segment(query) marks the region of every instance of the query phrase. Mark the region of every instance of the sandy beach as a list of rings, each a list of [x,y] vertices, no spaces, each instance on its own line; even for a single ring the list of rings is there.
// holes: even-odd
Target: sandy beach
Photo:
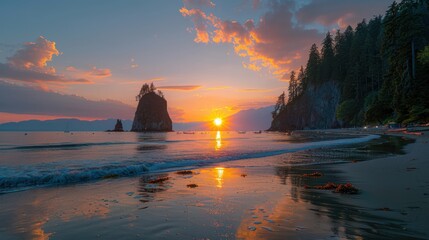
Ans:
[[[405,147],[406,154],[352,164],[345,164],[332,167],[340,171],[340,175],[347,178],[353,183],[359,186],[362,191],[358,199],[351,201],[355,204],[368,209],[373,209],[379,212],[379,215],[398,219],[403,222],[403,231],[420,232],[417,236],[425,238],[429,237],[428,221],[427,216],[429,216],[429,163],[428,159],[429,153],[428,135],[418,136],[413,136],[402,134],[392,134],[403,137],[412,138],[416,140],[416,142]]]
[[[406,145],[404,155],[394,155],[367,161],[354,161],[347,163],[300,166],[292,167],[284,163],[292,158],[315,156],[320,153],[336,151],[328,149],[315,150],[309,155],[305,151],[287,154],[283,157],[267,157],[226,162],[195,169],[180,175],[174,171],[123,178],[115,178],[80,184],[57,187],[48,187],[0,195],[2,206],[0,213],[0,239],[74,239],[78,238],[98,239],[286,239],[427,239],[429,235],[427,227],[429,182],[427,157],[429,153],[427,136],[412,136],[416,143]],[[308,189],[304,186],[322,185],[328,182],[343,183],[350,182],[359,189],[359,194],[353,195],[334,193],[328,190]],[[304,177],[303,174],[317,172],[323,173],[322,177]]]

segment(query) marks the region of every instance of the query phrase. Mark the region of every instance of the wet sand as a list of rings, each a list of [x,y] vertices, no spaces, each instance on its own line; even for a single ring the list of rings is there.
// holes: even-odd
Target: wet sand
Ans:
[[[411,136],[402,134],[395,134],[399,136],[416,139],[415,143],[407,145],[404,150],[407,154],[351,164],[333,166],[333,169],[340,171],[339,175],[347,178],[362,189],[362,195],[353,203],[368,209],[377,209],[382,213],[379,215],[399,219],[402,223],[403,231],[418,232],[422,234],[415,234],[427,239],[429,238],[429,163],[429,138],[427,135],[419,136]]]
[[[429,196],[429,165],[427,159],[429,152],[427,136],[415,137],[416,142],[405,147],[406,154],[353,163],[293,167],[283,164],[287,159],[308,156],[304,154],[285,156],[283,160],[273,157],[228,162],[208,167],[192,169],[192,174],[178,174],[174,171],[128,178],[108,179],[101,181],[57,187],[50,187],[0,195],[0,239],[7,239],[194,239],[387,239],[428,239],[427,223]],[[361,191],[356,195],[344,195],[325,190],[305,189],[306,185],[319,185],[327,182],[352,183]],[[322,177],[303,177],[303,173],[322,172]],[[327,149],[320,152],[332,151]]]

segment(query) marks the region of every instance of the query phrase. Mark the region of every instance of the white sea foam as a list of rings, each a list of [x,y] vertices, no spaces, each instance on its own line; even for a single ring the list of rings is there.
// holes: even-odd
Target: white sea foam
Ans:
[[[119,160],[115,161],[93,160],[86,160],[64,161],[34,164],[26,166],[6,166],[0,167],[0,193],[15,191],[20,189],[24,189],[43,186],[58,185],[91,181],[100,179],[138,175],[147,172],[153,172],[166,171],[179,168],[188,167],[200,167],[221,162],[246,159],[261,158],[310,149],[334,146],[360,143],[369,141],[380,137],[376,135],[371,135],[362,137],[315,142],[283,144],[283,148],[273,149],[263,151],[241,150],[222,155],[204,157],[200,154],[193,157],[160,160],[154,161],[148,161],[147,159]],[[104,145],[113,145],[109,143]],[[163,153],[159,151],[158,155]]]

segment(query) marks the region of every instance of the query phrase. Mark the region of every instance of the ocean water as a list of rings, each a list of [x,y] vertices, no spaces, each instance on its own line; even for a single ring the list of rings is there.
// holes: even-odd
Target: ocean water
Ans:
[[[276,156],[288,153],[317,148],[366,142],[379,137],[375,135],[363,136],[341,136],[321,137],[316,134],[311,137],[290,136],[280,133],[268,133],[256,134],[252,132],[243,133],[215,131],[211,132],[197,132],[193,134],[173,133],[138,133],[126,132],[122,133],[92,132],[74,132],[70,133],[60,132],[0,132],[0,193],[5,193],[55,185],[60,185],[101,180],[101,179],[133,176],[149,172],[158,172],[197,167],[229,161],[247,159],[262,159],[269,156]],[[316,162],[295,161],[290,164],[312,164],[329,163],[337,160],[321,159]]]

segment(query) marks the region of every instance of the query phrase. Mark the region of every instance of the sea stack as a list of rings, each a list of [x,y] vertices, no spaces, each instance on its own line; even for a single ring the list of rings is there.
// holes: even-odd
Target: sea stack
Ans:
[[[131,131],[138,132],[165,132],[172,131],[172,121],[168,113],[167,108],[167,102],[164,98],[163,92],[159,91],[155,92],[156,89],[152,83],[150,86],[148,84],[144,84],[139,94],[136,98],[137,101],[139,101],[133,122]]]
[[[125,131],[123,129],[122,121],[119,119],[118,118],[113,131],[116,132],[121,132]]]

